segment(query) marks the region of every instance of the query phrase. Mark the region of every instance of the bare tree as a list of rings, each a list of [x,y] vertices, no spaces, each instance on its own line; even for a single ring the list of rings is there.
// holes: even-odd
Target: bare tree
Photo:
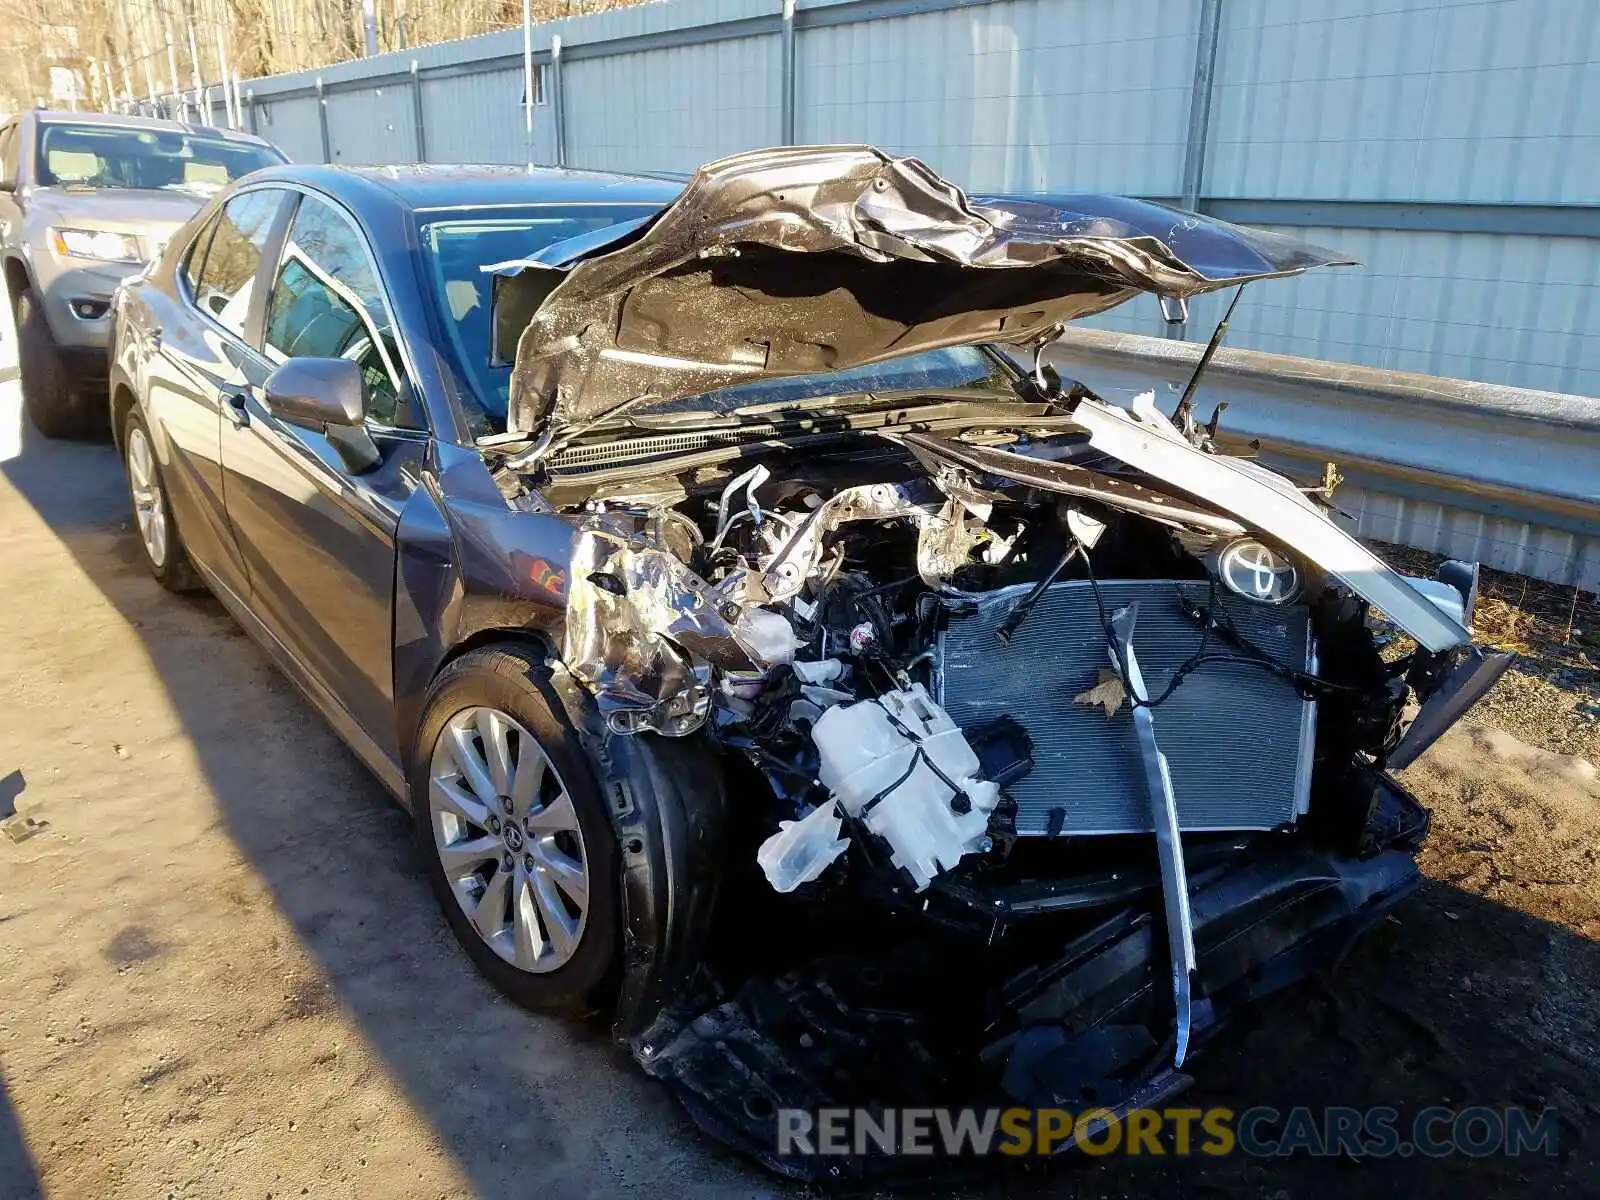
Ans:
[[[50,68],[74,71],[82,89],[82,106],[117,110],[137,101],[148,105],[152,88],[165,110],[193,103],[193,97],[173,101],[173,75],[180,93],[191,93],[194,74],[211,85],[223,80],[222,53],[227,54],[227,70],[248,78],[319,67],[361,56],[364,48],[361,0],[7,0],[7,19],[0,28],[0,111],[51,102]],[[522,0],[374,0],[380,52],[474,36],[520,25]],[[533,0],[536,22],[624,6],[640,0]]]

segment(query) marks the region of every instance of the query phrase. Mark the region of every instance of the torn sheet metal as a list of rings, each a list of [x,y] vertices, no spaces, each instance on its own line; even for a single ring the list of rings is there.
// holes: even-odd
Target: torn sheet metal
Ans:
[[[1188,887],[1175,797],[1168,763],[1157,742],[1153,713],[1132,640],[1138,613],[1137,603],[1118,610],[1111,619],[1112,642],[1108,650],[1125,675],[1131,691],[1132,715],[1142,756],[1160,868],[1176,1019],[1176,1041],[1173,1065],[1181,1068],[1186,1056],[1191,1034],[1191,1013],[1196,957]]]
[[[921,521],[937,515],[938,500],[930,486],[881,483],[845,488],[820,505],[802,521],[778,552],[766,563],[762,580],[767,595],[775,602],[797,596],[816,570],[822,554],[825,535],[846,522],[908,517]]]
[[[737,603],[700,578],[670,551],[651,541],[634,523],[623,517],[600,516],[590,519],[574,536],[562,657],[568,668],[593,692],[613,731],[627,733],[645,730],[678,737],[701,727],[711,702],[710,668],[734,674],[760,672],[793,653],[782,616]],[[775,637],[773,622],[784,626]]]
[[[926,463],[957,464],[974,471],[1069,496],[1095,500],[1118,509],[1170,524],[1202,529],[1216,534],[1236,536],[1247,531],[1241,523],[1200,503],[1178,499],[1135,482],[1067,462],[1034,457],[1005,450],[960,442],[953,438],[917,432],[885,431],[882,436],[905,446]]]
[[[1068,196],[1046,203],[970,198],[916,159],[891,157],[867,146],[777,148],[739,154],[702,166],[676,200],[648,221],[498,266],[493,310],[496,347],[517,346],[507,428],[541,438],[530,460],[569,430],[642,401],[661,404],[749,381],[839,370],[942,346],[993,341],[1019,345],[1041,341],[1066,322],[1101,312],[1145,291],[1185,297],[1247,280],[1287,275],[1353,260],[1294,239],[1143,201],[1100,195]]]
[[[941,589],[979,546],[989,544],[1002,553],[1009,544],[994,536],[984,522],[1001,496],[977,487],[963,471],[943,469],[931,485],[927,482],[862,484],[839,491],[795,524],[773,554],[765,560],[757,591],[768,602],[777,603],[795,598],[822,566],[825,536],[848,522],[905,518],[918,528],[916,559],[918,575],[929,588]]]
[[[936,590],[948,585],[956,571],[971,560],[972,553],[980,546],[990,542],[1000,549],[1005,548],[990,532],[982,519],[973,517],[966,505],[953,498],[946,501],[937,514],[926,517],[920,524],[916,555],[918,574],[924,584]]]
[[[1425,701],[1398,744],[1388,757],[1386,766],[1394,770],[1403,769],[1415,761],[1497,683],[1515,658],[1515,653],[1472,646],[1445,676]]]
[[[1074,408],[1074,419],[1091,433],[1090,445],[1162,482],[1199,497],[1317,564],[1356,594],[1368,600],[1430,652],[1468,645],[1470,632],[1406,582],[1404,578],[1324,514],[1286,480],[1240,459],[1206,453],[1168,435],[1170,424],[1159,412],[1145,420],[1116,407],[1085,397]]]

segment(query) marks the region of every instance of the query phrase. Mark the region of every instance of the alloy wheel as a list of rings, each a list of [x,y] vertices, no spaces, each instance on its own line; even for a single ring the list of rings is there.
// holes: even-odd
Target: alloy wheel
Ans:
[[[127,432],[127,465],[130,490],[140,537],[152,564],[158,569],[165,565],[168,552],[168,530],[158,471],[147,435],[139,425],[133,423]]]
[[[453,895],[478,936],[501,958],[524,971],[543,973],[558,969],[571,959],[583,937],[588,909],[589,876],[587,851],[570,792],[535,737],[515,719],[494,707],[471,707],[456,714],[442,727],[431,754],[427,800],[434,847]]]

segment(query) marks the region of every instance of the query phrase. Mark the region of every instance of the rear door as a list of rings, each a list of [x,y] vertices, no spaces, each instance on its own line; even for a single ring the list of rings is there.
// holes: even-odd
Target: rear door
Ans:
[[[259,326],[261,265],[280,230],[293,194],[281,188],[264,188],[235,194],[198,234],[181,263],[171,296],[150,294],[150,305],[135,328],[130,318],[126,335],[142,340],[144,410],[159,449],[168,455],[162,466],[175,518],[192,556],[239,599],[249,592],[244,566],[225,515],[220,455],[221,423],[233,397],[249,382],[257,356],[248,343],[251,329]]]
[[[259,340],[261,372],[242,393],[221,435],[226,509],[250,578],[251,609],[281,644],[391,761],[398,759],[393,712],[393,652],[394,536],[401,509],[415,486],[429,437],[415,410],[389,303],[365,235],[345,209],[314,193],[300,196],[272,277]],[[362,364],[367,387],[368,431],[384,456],[377,469],[354,475],[327,436],[277,420],[262,404],[260,386],[272,367],[292,357],[346,357]]]

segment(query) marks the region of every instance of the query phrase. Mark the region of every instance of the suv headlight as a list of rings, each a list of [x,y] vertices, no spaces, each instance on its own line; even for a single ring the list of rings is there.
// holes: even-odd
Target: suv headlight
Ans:
[[[52,245],[58,255],[109,262],[139,263],[145,261],[138,238],[131,235],[114,232],[56,227],[51,229]]]

